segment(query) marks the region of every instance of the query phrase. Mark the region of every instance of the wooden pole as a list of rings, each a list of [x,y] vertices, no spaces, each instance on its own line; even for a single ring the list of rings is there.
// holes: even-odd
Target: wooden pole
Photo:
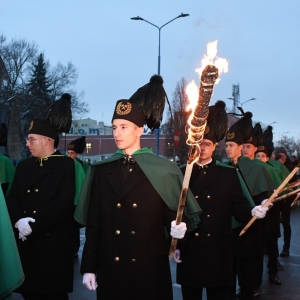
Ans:
[[[191,164],[187,164],[183,181],[181,193],[178,206],[176,220],[176,225],[180,224],[181,223],[183,214],[188,191],[189,183],[194,163],[193,161]],[[170,246],[169,257],[173,259],[174,255],[176,248],[177,244],[177,240],[176,238],[172,238],[171,244]]]
[[[294,190],[289,193],[276,198],[271,202],[274,203],[285,199],[294,194],[299,192],[300,190],[300,188],[299,188],[295,190]]]
[[[296,180],[298,181],[293,182],[283,189],[282,190],[281,192],[288,190],[298,185],[300,185],[300,180]]]
[[[291,204],[291,207],[297,202],[300,196],[300,194],[299,192]]]
[[[289,181],[292,177],[296,174],[300,167],[300,162],[293,170],[280,185],[273,193],[270,197],[264,204],[262,207],[267,207],[277,196]],[[239,236],[243,235],[255,221],[257,218],[257,216],[253,216],[252,218],[243,229],[240,233]]]

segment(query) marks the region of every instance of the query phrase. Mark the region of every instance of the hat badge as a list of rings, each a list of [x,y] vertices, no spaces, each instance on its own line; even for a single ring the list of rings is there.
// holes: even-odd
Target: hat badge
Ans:
[[[131,103],[127,102],[126,104],[122,102],[121,102],[117,105],[116,109],[116,113],[119,115],[126,115],[130,113],[132,108],[132,107]]]
[[[229,132],[228,130],[227,135],[227,139],[229,140],[234,139],[235,135],[235,132]]]

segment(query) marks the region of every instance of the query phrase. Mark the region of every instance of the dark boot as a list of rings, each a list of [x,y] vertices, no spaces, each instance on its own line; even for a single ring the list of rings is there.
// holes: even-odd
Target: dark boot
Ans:
[[[284,247],[283,248],[283,249],[281,253],[280,254],[281,257],[288,257],[289,255],[289,249]]]

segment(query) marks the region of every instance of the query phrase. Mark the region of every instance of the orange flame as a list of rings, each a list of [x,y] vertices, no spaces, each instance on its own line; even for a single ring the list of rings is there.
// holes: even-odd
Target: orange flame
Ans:
[[[216,81],[215,84],[219,84],[218,83],[221,79],[220,80],[220,76],[222,72],[227,73],[228,71],[228,65],[229,65],[228,61],[224,58],[217,57],[217,46],[218,40],[217,40],[213,42],[209,42],[207,45],[207,54],[204,54],[204,56],[201,61],[201,67],[195,70],[198,74],[201,79],[201,76],[202,72],[207,65],[214,65],[218,68],[219,72],[219,77]]]
[[[205,54],[201,61],[201,67],[195,70],[199,74],[200,80],[203,71],[207,65],[214,65],[218,70],[219,76],[215,82],[216,85],[220,80],[220,75],[222,72],[227,73],[228,71],[228,62],[226,59],[217,57],[217,46],[218,40],[207,43],[207,54]],[[199,101],[199,89],[194,80],[188,84],[186,88],[186,92],[188,99],[188,103],[186,109],[188,111],[192,111],[189,117],[188,122],[189,127],[193,126],[191,123],[194,117],[194,113]],[[196,129],[198,133],[203,133],[203,134],[200,134],[200,143],[203,138],[204,132],[206,125],[206,119],[203,125]],[[189,137],[187,141],[188,145],[191,138],[191,131],[189,128],[188,133]],[[197,144],[193,144],[194,149],[199,147],[199,143],[195,143]]]

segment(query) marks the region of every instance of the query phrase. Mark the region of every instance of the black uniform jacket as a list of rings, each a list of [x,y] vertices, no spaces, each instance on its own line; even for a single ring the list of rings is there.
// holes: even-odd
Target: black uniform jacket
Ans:
[[[40,161],[33,157],[22,161],[17,167],[13,183],[7,198],[7,205],[13,227],[15,228],[15,235],[25,276],[25,281],[16,291],[26,294],[54,294],[71,292],[73,288],[73,266],[74,262],[73,253],[73,221],[75,186],[75,171],[73,159],[63,156],[51,156],[46,160],[42,161],[43,166],[40,166]],[[18,236],[18,229],[14,227],[15,224],[20,218],[31,217],[35,219],[35,223],[29,223],[32,229],[32,233],[28,236],[26,241],[20,240]],[[55,155],[60,154],[56,152]]]
[[[235,169],[228,168],[216,165],[215,159],[203,168],[195,164],[192,173],[190,184],[190,188],[202,209],[201,220],[196,231],[190,232],[188,242],[180,247],[182,263],[177,264],[177,283],[183,285],[194,287],[214,287],[229,286],[233,284],[233,251],[231,221],[231,214],[235,217],[238,222],[248,222],[251,218],[251,208],[247,201],[243,196]]]
[[[163,300],[172,298],[172,288],[168,256],[169,246],[166,241],[164,226],[170,227],[171,221],[175,219],[176,212],[170,210],[151,184],[136,162],[128,168],[125,182],[121,170],[122,166],[118,160],[112,162],[95,166],[94,174],[92,183],[86,230],[86,240],[83,252],[81,268],[81,273],[97,273],[97,289],[98,299]]]

